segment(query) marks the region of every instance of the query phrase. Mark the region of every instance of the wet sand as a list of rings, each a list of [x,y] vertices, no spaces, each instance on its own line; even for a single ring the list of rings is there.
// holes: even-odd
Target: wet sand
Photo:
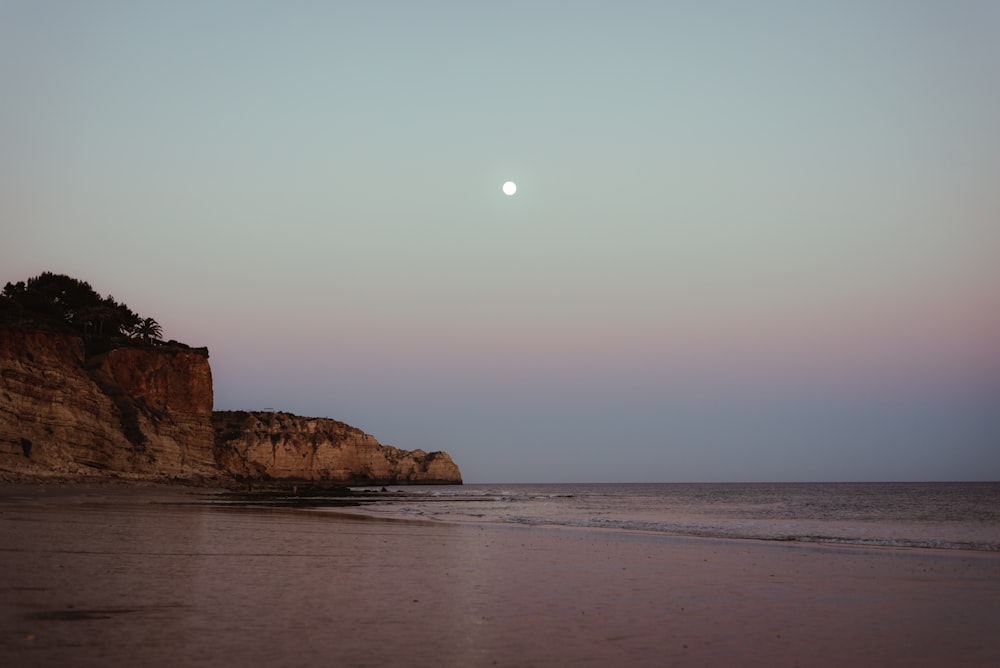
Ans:
[[[786,543],[676,538],[661,535],[499,525],[485,526],[367,519],[337,511],[219,506],[204,491],[82,488],[32,489],[0,486],[0,665],[287,666],[674,666],[743,665],[780,666],[1000,666],[1000,553],[850,548]]]

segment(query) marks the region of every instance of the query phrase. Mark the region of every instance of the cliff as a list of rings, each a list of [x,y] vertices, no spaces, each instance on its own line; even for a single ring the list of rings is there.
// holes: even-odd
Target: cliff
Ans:
[[[85,476],[113,474],[138,479],[218,477],[213,454],[214,439],[210,420],[213,404],[212,379],[206,351],[180,347],[120,348],[86,359],[81,338],[54,332],[0,326],[0,470],[21,474]]]
[[[72,334],[0,324],[0,479],[5,472],[20,477],[115,477],[141,480],[180,479],[193,482],[226,478],[279,481],[284,480],[366,484],[408,484],[462,483],[459,470],[447,453],[402,450],[379,444],[372,436],[335,420],[298,417],[285,413],[213,412],[213,388],[207,350],[169,344],[146,347],[121,347],[87,358],[82,339]]]
[[[462,482],[460,471],[446,452],[407,451],[381,444],[373,437],[353,427],[332,419],[303,417],[281,412],[241,412],[216,412],[213,416],[216,444],[216,460],[221,468],[236,478],[256,480],[282,479],[360,484],[458,484]]]

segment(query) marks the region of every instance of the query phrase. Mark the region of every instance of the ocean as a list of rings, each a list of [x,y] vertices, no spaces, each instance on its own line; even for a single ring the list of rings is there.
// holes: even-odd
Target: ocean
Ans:
[[[481,522],[556,527],[594,528],[609,531],[647,532],[680,536],[894,547],[1000,551],[1000,482],[938,482],[930,483],[753,483],[563,484],[479,484],[439,487],[356,488],[366,498],[358,511],[371,516],[424,519],[449,522]]]

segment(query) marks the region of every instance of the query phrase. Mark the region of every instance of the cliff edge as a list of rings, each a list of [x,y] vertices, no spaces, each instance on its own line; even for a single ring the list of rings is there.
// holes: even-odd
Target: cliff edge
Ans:
[[[460,471],[446,452],[407,451],[381,444],[373,437],[349,425],[332,419],[303,417],[281,412],[220,412],[213,413],[212,421],[215,433],[216,459],[221,469],[240,480],[295,480],[357,484],[462,484]]]
[[[303,481],[360,484],[461,484],[461,473],[448,454],[441,452],[407,451],[383,445],[363,431],[334,420],[302,417],[282,413],[213,412],[213,386],[207,350],[167,344],[117,348],[88,357],[82,339],[74,334],[0,324],[0,473],[23,478],[93,478],[110,477],[139,480],[179,480],[201,482],[234,479],[244,481]]]
[[[31,476],[97,476],[114,474],[120,477],[142,479],[175,478],[210,478],[219,476],[214,459],[214,439],[210,420],[213,404],[212,378],[206,350],[164,346],[157,348],[119,348],[87,359],[81,338],[63,333],[0,326],[0,470]]]

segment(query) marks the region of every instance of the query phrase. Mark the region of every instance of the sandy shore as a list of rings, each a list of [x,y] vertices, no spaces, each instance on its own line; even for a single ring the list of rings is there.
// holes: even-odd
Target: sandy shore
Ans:
[[[0,665],[61,665],[228,666],[259,665],[426,666],[720,666],[1000,666],[1000,553],[878,549],[679,538],[585,530],[371,520],[326,510],[220,507],[196,490],[61,490],[57,493],[0,486]]]

